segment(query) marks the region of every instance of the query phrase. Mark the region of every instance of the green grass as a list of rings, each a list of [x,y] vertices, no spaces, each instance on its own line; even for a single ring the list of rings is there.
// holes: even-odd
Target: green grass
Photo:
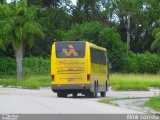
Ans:
[[[149,90],[149,87],[159,87],[160,89],[160,75],[144,74],[112,74],[110,77],[110,84],[112,87],[112,89],[119,90]]]
[[[5,87],[9,86],[16,87],[21,86],[22,88],[35,89],[39,89],[41,87],[48,87],[50,86],[50,82],[51,80],[49,75],[44,75],[46,76],[40,75],[33,75],[35,76],[30,76],[26,77],[21,80],[17,80],[15,77],[11,78],[9,77],[5,77],[5,78],[0,80],[0,85],[4,86]]]
[[[112,74],[110,77],[110,84],[112,87],[112,89],[119,90],[149,90],[149,87],[159,87],[160,89],[160,75],[146,74]],[[11,77],[9,76],[4,76],[2,80],[0,80],[0,85],[7,86],[14,86],[12,87],[21,86],[24,88],[26,88],[37,89],[41,87],[46,87],[50,86],[50,82],[51,80],[50,75],[32,75],[30,76],[26,76],[20,81],[16,79],[16,76]]]
[[[158,111],[160,111],[160,96],[158,97],[153,97],[149,99],[149,100],[145,102],[145,106],[151,107],[152,108]]]
[[[116,106],[118,106],[118,104],[112,102],[115,100],[118,100],[116,99],[102,99],[97,101],[101,103],[110,104]]]

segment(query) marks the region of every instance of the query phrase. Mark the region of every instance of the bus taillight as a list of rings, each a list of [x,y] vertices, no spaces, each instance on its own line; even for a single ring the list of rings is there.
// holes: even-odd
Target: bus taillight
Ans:
[[[90,74],[87,74],[87,81],[90,81]]]
[[[51,75],[51,79],[53,83],[54,81],[54,75]]]

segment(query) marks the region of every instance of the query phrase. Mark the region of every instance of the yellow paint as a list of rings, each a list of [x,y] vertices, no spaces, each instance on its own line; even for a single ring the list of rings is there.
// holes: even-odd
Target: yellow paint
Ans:
[[[65,84],[93,84],[91,83],[95,80],[98,80],[99,85],[105,85],[106,81],[107,79],[108,81],[108,65],[103,65],[91,63],[90,54],[90,47],[104,51],[106,51],[106,49],[95,45],[90,43],[86,42],[85,51],[85,57],[83,58],[56,58],[55,44],[52,45],[51,60],[51,75],[54,75],[54,82],[51,82],[51,84],[58,84],[56,85]],[[67,57],[68,56],[72,54],[77,57],[78,53],[79,52],[75,51],[74,46],[70,45],[67,46],[71,49],[68,52],[66,49],[62,49],[62,53],[63,51]],[[87,81],[87,74],[90,74],[91,81]]]

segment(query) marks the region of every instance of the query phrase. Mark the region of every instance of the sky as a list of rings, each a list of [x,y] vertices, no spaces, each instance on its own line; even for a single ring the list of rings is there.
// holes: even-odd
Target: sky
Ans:
[[[78,0],[71,0],[74,5],[76,5],[76,1]]]

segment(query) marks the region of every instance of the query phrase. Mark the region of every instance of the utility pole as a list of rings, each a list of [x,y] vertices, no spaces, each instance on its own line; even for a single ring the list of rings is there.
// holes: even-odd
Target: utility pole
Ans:
[[[131,32],[130,27],[130,19],[131,15],[132,14],[128,13],[128,18],[127,31],[127,55],[129,53],[130,47],[130,30]]]

